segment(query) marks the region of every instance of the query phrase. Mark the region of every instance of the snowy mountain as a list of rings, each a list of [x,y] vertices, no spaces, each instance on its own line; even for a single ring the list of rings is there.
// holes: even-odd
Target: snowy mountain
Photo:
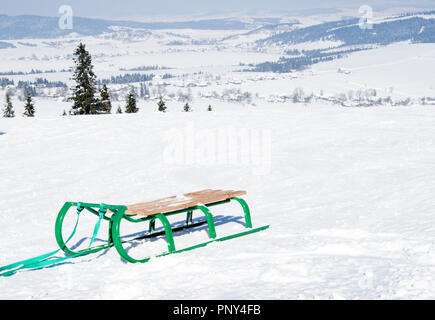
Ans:
[[[58,27],[59,18],[27,15],[17,16],[0,15],[0,39],[7,40],[17,39],[46,38],[55,38],[67,35],[73,32],[85,36],[95,36],[104,33],[113,32],[113,27],[121,27],[150,30],[171,29],[187,29],[210,30],[242,30],[252,28],[252,24],[238,20],[230,19],[210,19],[194,21],[174,22],[153,22],[147,23],[143,22],[123,21],[112,21],[108,20],[74,17],[74,30],[63,30]],[[259,20],[262,23],[270,23],[270,21]]]
[[[287,32],[281,32],[264,39],[256,40],[257,48],[269,47],[285,50],[283,56],[277,61],[270,61],[262,63],[256,66],[255,71],[289,72],[306,68],[313,64],[342,58],[351,53],[363,50],[367,50],[400,42],[421,43],[435,43],[435,11],[421,12],[396,16],[384,17],[380,19],[375,19],[366,25],[362,25],[360,19],[352,18],[329,22],[303,27],[296,28]],[[312,44],[323,44],[323,46],[313,48]]]
[[[379,21],[374,20],[373,24],[367,28],[360,28],[360,19],[356,18],[324,23],[303,28],[299,28],[290,32],[286,32],[258,41],[259,45],[272,45],[293,44],[325,40],[341,42],[345,45],[379,44],[386,45],[391,43],[403,41],[422,42],[430,43],[435,42],[435,11],[384,18]]]

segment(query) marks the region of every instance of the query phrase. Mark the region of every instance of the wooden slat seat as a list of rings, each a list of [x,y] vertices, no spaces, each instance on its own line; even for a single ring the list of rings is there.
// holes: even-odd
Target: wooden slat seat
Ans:
[[[247,191],[219,190],[206,189],[201,191],[185,194],[181,196],[173,196],[149,202],[135,204],[127,206],[128,210],[124,214],[131,216],[135,215],[148,216],[156,215],[162,213],[168,213],[186,209],[200,205],[207,205],[227,200],[236,197],[245,195]]]

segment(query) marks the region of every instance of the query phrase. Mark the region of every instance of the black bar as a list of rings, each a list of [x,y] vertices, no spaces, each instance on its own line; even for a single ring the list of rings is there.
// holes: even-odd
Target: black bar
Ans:
[[[187,319],[191,320],[200,319],[234,320],[243,319],[255,320],[270,319],[320,319],[362,319],[366,320],[377,319],[382,315],[386,315],[385,319],[391,319],[396,315],[406,319],[429,319],[432,310],[435,305],[435,301],[328,301],[246,300],[211,300],[207,301],[197,300],[139,300],[107,301],[103,300],[61,301],[28,301],[0,301],[0,309],[5,313],[10,310],[14,317],[28,316],[29,308],[32,312],[32,318],[36,318],[40,315],[46,318],[48,309],[51,315],[57,319],[65,318],[64,314],[65,310],[73,310],[81,307],[86,308],[86,316],[100,318],[106,313],[111,318],[116,318],[113,314],[124,315],[128,309],[128,319],[138,319],[143,318],[143,310],[147,310],[147,318],[167,320]],[[52,311],[58,306],[60,312]]]

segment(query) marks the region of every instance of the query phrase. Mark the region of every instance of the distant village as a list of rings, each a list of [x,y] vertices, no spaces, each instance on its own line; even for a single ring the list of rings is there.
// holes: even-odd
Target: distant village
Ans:
[[[160,74],[127,73],[99,81],[98,85],[107,84],[112,101],[124,101],[129,92],[134,92],[138,99],[156,101],[162,98],[166,102],[176,101],[181,102],[193,102],[195,97],[203,99],[212,99],[255,106],[262,102],[273,103],[286,103],[309,104],[320,101],[344,107],[402,106],[409,106],[414,104],[427,105],[435,105],[435,97],[420,97],[416,98],[406,97],[399,98],[393,94],[393,87],[386,93],[375,89],[367,88],[332,94],[325,93],[324,90],[313,92],[306,88],[297,87],[285,92],[266,95],[262,93],[242,90],[244,84],[261,81],[288,80],[290,88],[292,79],[298,79],[298,73],[280,74],[264,74],[241,72],[239,77],[215,75],[208,73],[199,72],[191,74],[174,75],[169,73]],[[37,78],[33,81],[20,81],[16,82],[6,77],[0,77],[0,88],[8,92],[11,97],[15,96],[22,102],[27,92],[33,97],[39,97],[56,99],[60,101],[67,101],[70,93],[70,87],[63,81],[49,81],[44,78]],[[57,71],[52,70],[46,71],[32,70],[31,73],[5,73],[1,75],[22,75],[33,74],[53,73]],[[136,71],[163,70],[169,70],[165,67],[155,66],[151,67],[141,67]],[[352,72],[343,68],[338,68],[337,73],[349,74]],[[69,70],[60,70],[59,72],[66,72]]]

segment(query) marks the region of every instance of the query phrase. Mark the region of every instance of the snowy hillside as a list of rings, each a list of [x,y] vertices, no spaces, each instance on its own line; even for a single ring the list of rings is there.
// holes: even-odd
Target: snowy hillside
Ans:
[[[435,187],[435,109],[427,107],[347,109],[319,105],[311,107],[266,106],[253,110],[240,107],[208,113],[168,114],[146,112],[135,115],[71,117],[50,116],[33,119],[0,119],[1,187],[0,205],[4,219],[1,229],[0,265],[55,250],[54,223],[58,211],[65,201],[84,201],[114,204],[129,204],[207,188],[246,189],[255,227],[270,224],[270,230],[193,251],[157,259],[142,265],[125,264],[114,249],[74,260],[69,263],[42,270],[22,272],[10,278],[0,278],[1,298],[74,298],[239,299],[321,299],[434,298],[435,244],[435,204],[432,191]],[[258,145],[261,154],[248,152],[249,163],[206,164],[197,161],[169,163],[164,155],[171,142],[167,133],[177,129],[185,141],[194,138],[195,152],[202,152],[204,135],[215,135],[222,129],[250,129],[266,139]],[[214,209],[219,221],[217,231],[221,236],[243,230],[240,207],[232,204]],[[207,240],[207,231],[203,227],[201,231],[176,236],[176,243],[181,247]],[[82,220],[82,226],[74,242],[89,236],[96,220],[89,216]],[[165,249],[165,240],[161,239],[155,244],[145,242],[136,248],[139,254],[149,254],[153,248]],[[105,224],[97,238],[107,238]],[[189,136],[189,128],[193,128],[194,136]]]

